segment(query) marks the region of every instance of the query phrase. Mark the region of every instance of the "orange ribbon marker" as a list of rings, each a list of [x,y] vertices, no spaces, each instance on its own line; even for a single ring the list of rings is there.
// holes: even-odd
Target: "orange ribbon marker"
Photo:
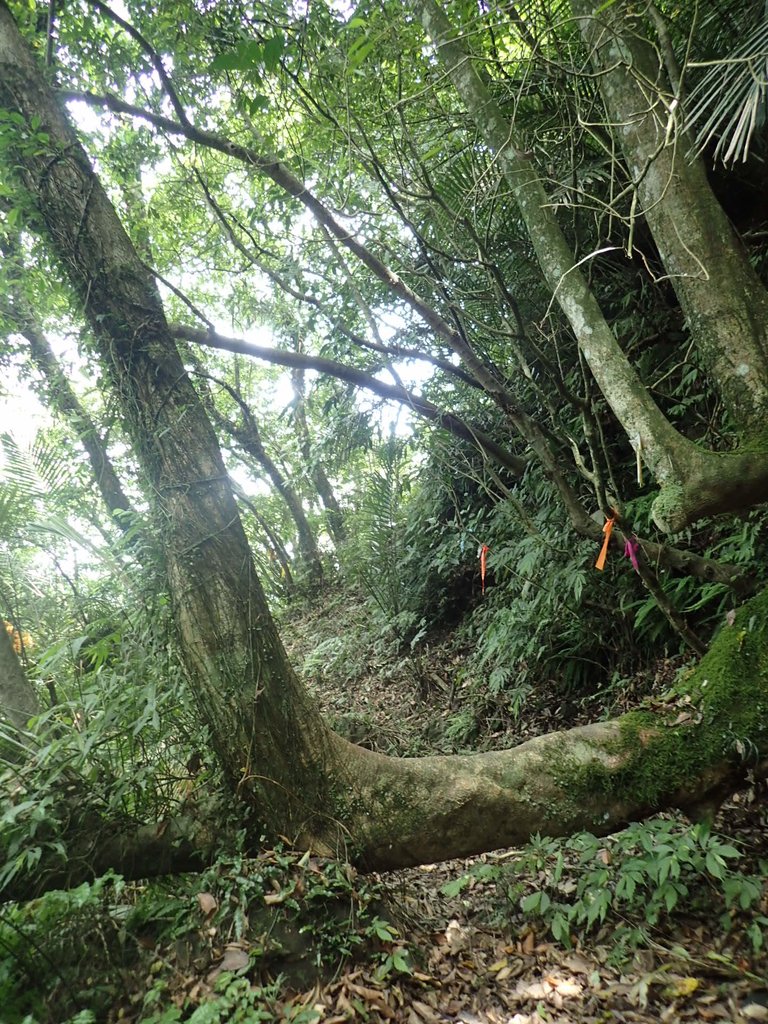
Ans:
[[[483,596],[485,592],[486,570],[486,562],[487,554],[490,549],[487,545],[482,545],[480,549],[481,589]]]
[[[595,568],[600,571],[604,570],[611,534],[616,521],[616,515],[612,515],[606,519],[603,527],[604,539],[602,547],[595,564]]]

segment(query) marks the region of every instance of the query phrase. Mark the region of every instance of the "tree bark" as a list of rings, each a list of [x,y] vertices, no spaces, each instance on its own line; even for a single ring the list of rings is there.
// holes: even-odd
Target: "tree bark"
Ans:
[[[54,251],[83,303],[158,514],[173,608],[188,678],[231,790],[253,809],[252,834],[283,832],[300,845],[348,855],[368,867],[384,868],[467,854],[522,841],[535,831],[558,835],[581,827],[602,833],[671,803],[697,804],[738,774],[743,750],[764,756],[768,743],[768,595],[759,595],[740,611],[688,682],[690,702],[671,706],[666,714],[649,713],[541,737],[508,751],[462,757],[390,758],[353,746],[328,730],[288,663],[255,573],[215,435],[175,348],[153,280],[137,256],[68,121],[57,106],[4,5],[0,1],[0,106],[23,115],[27,128],[9,141],[9,164],[34,203]]]
[[[743,244],[716,199],[707,180],[702,160],[690,156],[693,140],[682,134],[682,96],[676,96],[669,82],[659,48],[649,43],[643,19],[624,0],[606,5],[587,0],[572,0],[572,7],[588,44],[613,135],[619,140],[639,201],[639,213],[648,223],[661,258],[705,367],[717,385],[732,422],[746,435],[764,437],[768,412],[768,293],[755,273]]]
[[[542,273],[570,324],[588,367],[633,447],[639,452],[662,489],[653,509],[656,523],[664,531],[677,531],[703,516],[742,509],[768,499],[768,465],[763,442],[734,453],[711,453],[679,434],[663,415],[621,349],[569,247],[534,166],[515,141],[514,128],[505,117],[441,7],[433,0],[415,0],[415,7],[425,31],[435,47],[458,94],[472,116],[487,145],[495,152],[502,172],[513,193],[534,248]]]
[[[738,786],[748,768],[762,776],[768,767],[768,590],[741,607],[732,625],[724,625],[707,655],[661,710],[633,712],[620,718],[537,737],[509,750],[462,756],[393,758],[358,747],[332,734],[328,754],[334,782],[327,801],[308,822],[313,828],[293,837],[298,845],[326,855],[342,855],[365,870],[391,870],[526,843],[535,833],[561,837],[584,829],[600,836],[664,808],[677,807],[697,818],[710,813]],[[181,845],[164,843],[162,827],[112,829],[108,840],[88,861],[76,856],[68,867],[57,854],[46,853],[34,877],[17,876],[2,894],[7,899],[27,899],[49,885],[76,884],[111,867],[130,878],[170,871],[193,870],[210,859],[215,821],[175,823],[173,834]],[[259,832],[253,831],[251,852],[258,852]],[[72,838],[76,850],[83,840],[78,832]]]

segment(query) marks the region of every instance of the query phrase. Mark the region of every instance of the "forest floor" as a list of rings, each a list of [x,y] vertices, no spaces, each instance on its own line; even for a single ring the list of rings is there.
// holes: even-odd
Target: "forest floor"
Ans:
[[[379,980],[373,970],[351,964],[339,977],[295,998],[320,1010],[327,1024],[360,1018],[412,1023],[519,1024],[625,1021],[768,1021],[768,887],[763,876],[761,901],[747,912],[724,912],[714,895],[700,892],[650,927],[643,921],[644,940],[625,952],[616,946],[617,933],[633,922],[612,914],[586,935],[576,935],[569,949],[554,940],[543,923],[520,911],[520,897],[537,877],[515,878],[516,851],[499,851],[466,861],[452,861],[383,875],[387,914],[411,951],[412,974]],[[390,754],[410,755],[461,749],[508,747],[536,734],[619,713],[669,687],[682,661],[661,660],[650,672],[579,700],[558,697],[545,683],[528,701],[518,721],[498,714],[477,724],[466,711],[463,689],[472,685],[459,671],[467,656],[466,643],[451,633],[426,639],[416,653],[381,638],[364,603],[333,594],[323,607],[288,619],[283,628],[295,665],[313,685],[325,713],[355,741]],[[764,792],[754,788],[737,793],[721,807],[712,829],[743,851],[742,871],[760,871],[768,857],[768,812]],[[581,864],[568,864],[559,887],[566,895],[576,889]],[[754,930],[765,933],[765,942],[755,951]],[[342,638],[355,635],[353,653]],[[608,843],[597,856],[610,859]]]
[[[365,878],[349,867],[277,848],[250,859],[228,854],[203,873],[147,883],[101,884],[32,901],[5,933],[10,958],[0,955],[0,1024],[253,1024],[342,1024],[351,1020],[372,1024],[596,1024],[663,1021],[768,1022],[768,811],[764,790],[755,785],[732,795],[719,811],[710,834],[679,817],[667,815],[613,838],[534,841],[526,850],[507,850]],[[321,604],[283,614],[280,628],[292,659],[334,726],[352,740],[386,753],[405,756],[509,747],[531,736],[618,714],[667,690],[684,660],[663,658],[645,673],[575,694],[544,678],[515,717],[500,698],[486,699],[483,682],[470,674],[472,636],[461,628],[423,636],[415,647],[387,633],[363,597],[330,590]],[[610,900],[592,923],[569,922],[566,942],[555,940],[546,907],[530,905],[544,891],[549,905],[574,906],[595,879]],[[657,894],[671,880],[680,898],[668,910]],[[617,893],[630,877],[634,857],[638,891]],[[9,984],[22,965],[26,993]],[[686,859],[686,841],[700,859],[696,871]],[[3,992],[11,993],[18,1011],[3,1004]]]

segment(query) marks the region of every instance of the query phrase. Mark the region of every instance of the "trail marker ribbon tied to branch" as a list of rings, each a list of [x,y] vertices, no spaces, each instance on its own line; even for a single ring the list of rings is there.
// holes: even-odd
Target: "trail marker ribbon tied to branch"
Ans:
[[[603,526],[603,531],[604,537],[601,549],[595,564],[595,568],[600,571],[604,570],[605,565],[612,532],[617,520],[617,514],[615,513],[607,518]],[[624,546],[624,556],[629,558],[634,570],[639,573],[640,569],[638,558],[639,544],[638,540],[634,536],[626,538]]]
[[[625,542],[624,555],[629,558],[634,569],[638,573],[640,572],[640,568],[638,558],[639,543],[635,537],[628,537]]]
[[[479,549],[481,584],[481,593],[485,595],[486,575],[487,555],[490,550],[489,546],[482,544]]]
[[[616,520],[616,513],[607,518],[602,528],[604,536],[603,544],[595,564],[595,568],[600,571],[604,569],[607,557],[607,554],[611,536]]]

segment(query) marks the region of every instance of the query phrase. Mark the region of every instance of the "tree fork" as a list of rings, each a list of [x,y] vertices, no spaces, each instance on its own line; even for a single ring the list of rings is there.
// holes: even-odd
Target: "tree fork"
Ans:
[[[709,650],[663,710],[630,712],[618,719],[539,736],[509,750],[468,755],[398,758],[372,752],[333,735],[333,799],[312,818],[308,815],[303,833],[292,836],[297,845],[324,855],[341,855],[365,870],[390,870],[524,844],[536,833],[559,837],[583,830],[606,835],[664,808],[677,807],[697,818],[711,813],[740,783],[747,769],[764,774],[768,763],[768,589],[741,607],[732,625],[724,624]],[[17,876],[1,894],[5,899],[28,899],[47,887],[75,884],[111,868],[129,878],[198,869],[213,857],[216,822],[181,819],[171,822],[176,845],[164,841],[163,825],[119,830],[91,865],[75,859],[69,876],[58,855],[46,853],[34,877]],[[252,833],[250,853],[258,854],[258,832]]]

